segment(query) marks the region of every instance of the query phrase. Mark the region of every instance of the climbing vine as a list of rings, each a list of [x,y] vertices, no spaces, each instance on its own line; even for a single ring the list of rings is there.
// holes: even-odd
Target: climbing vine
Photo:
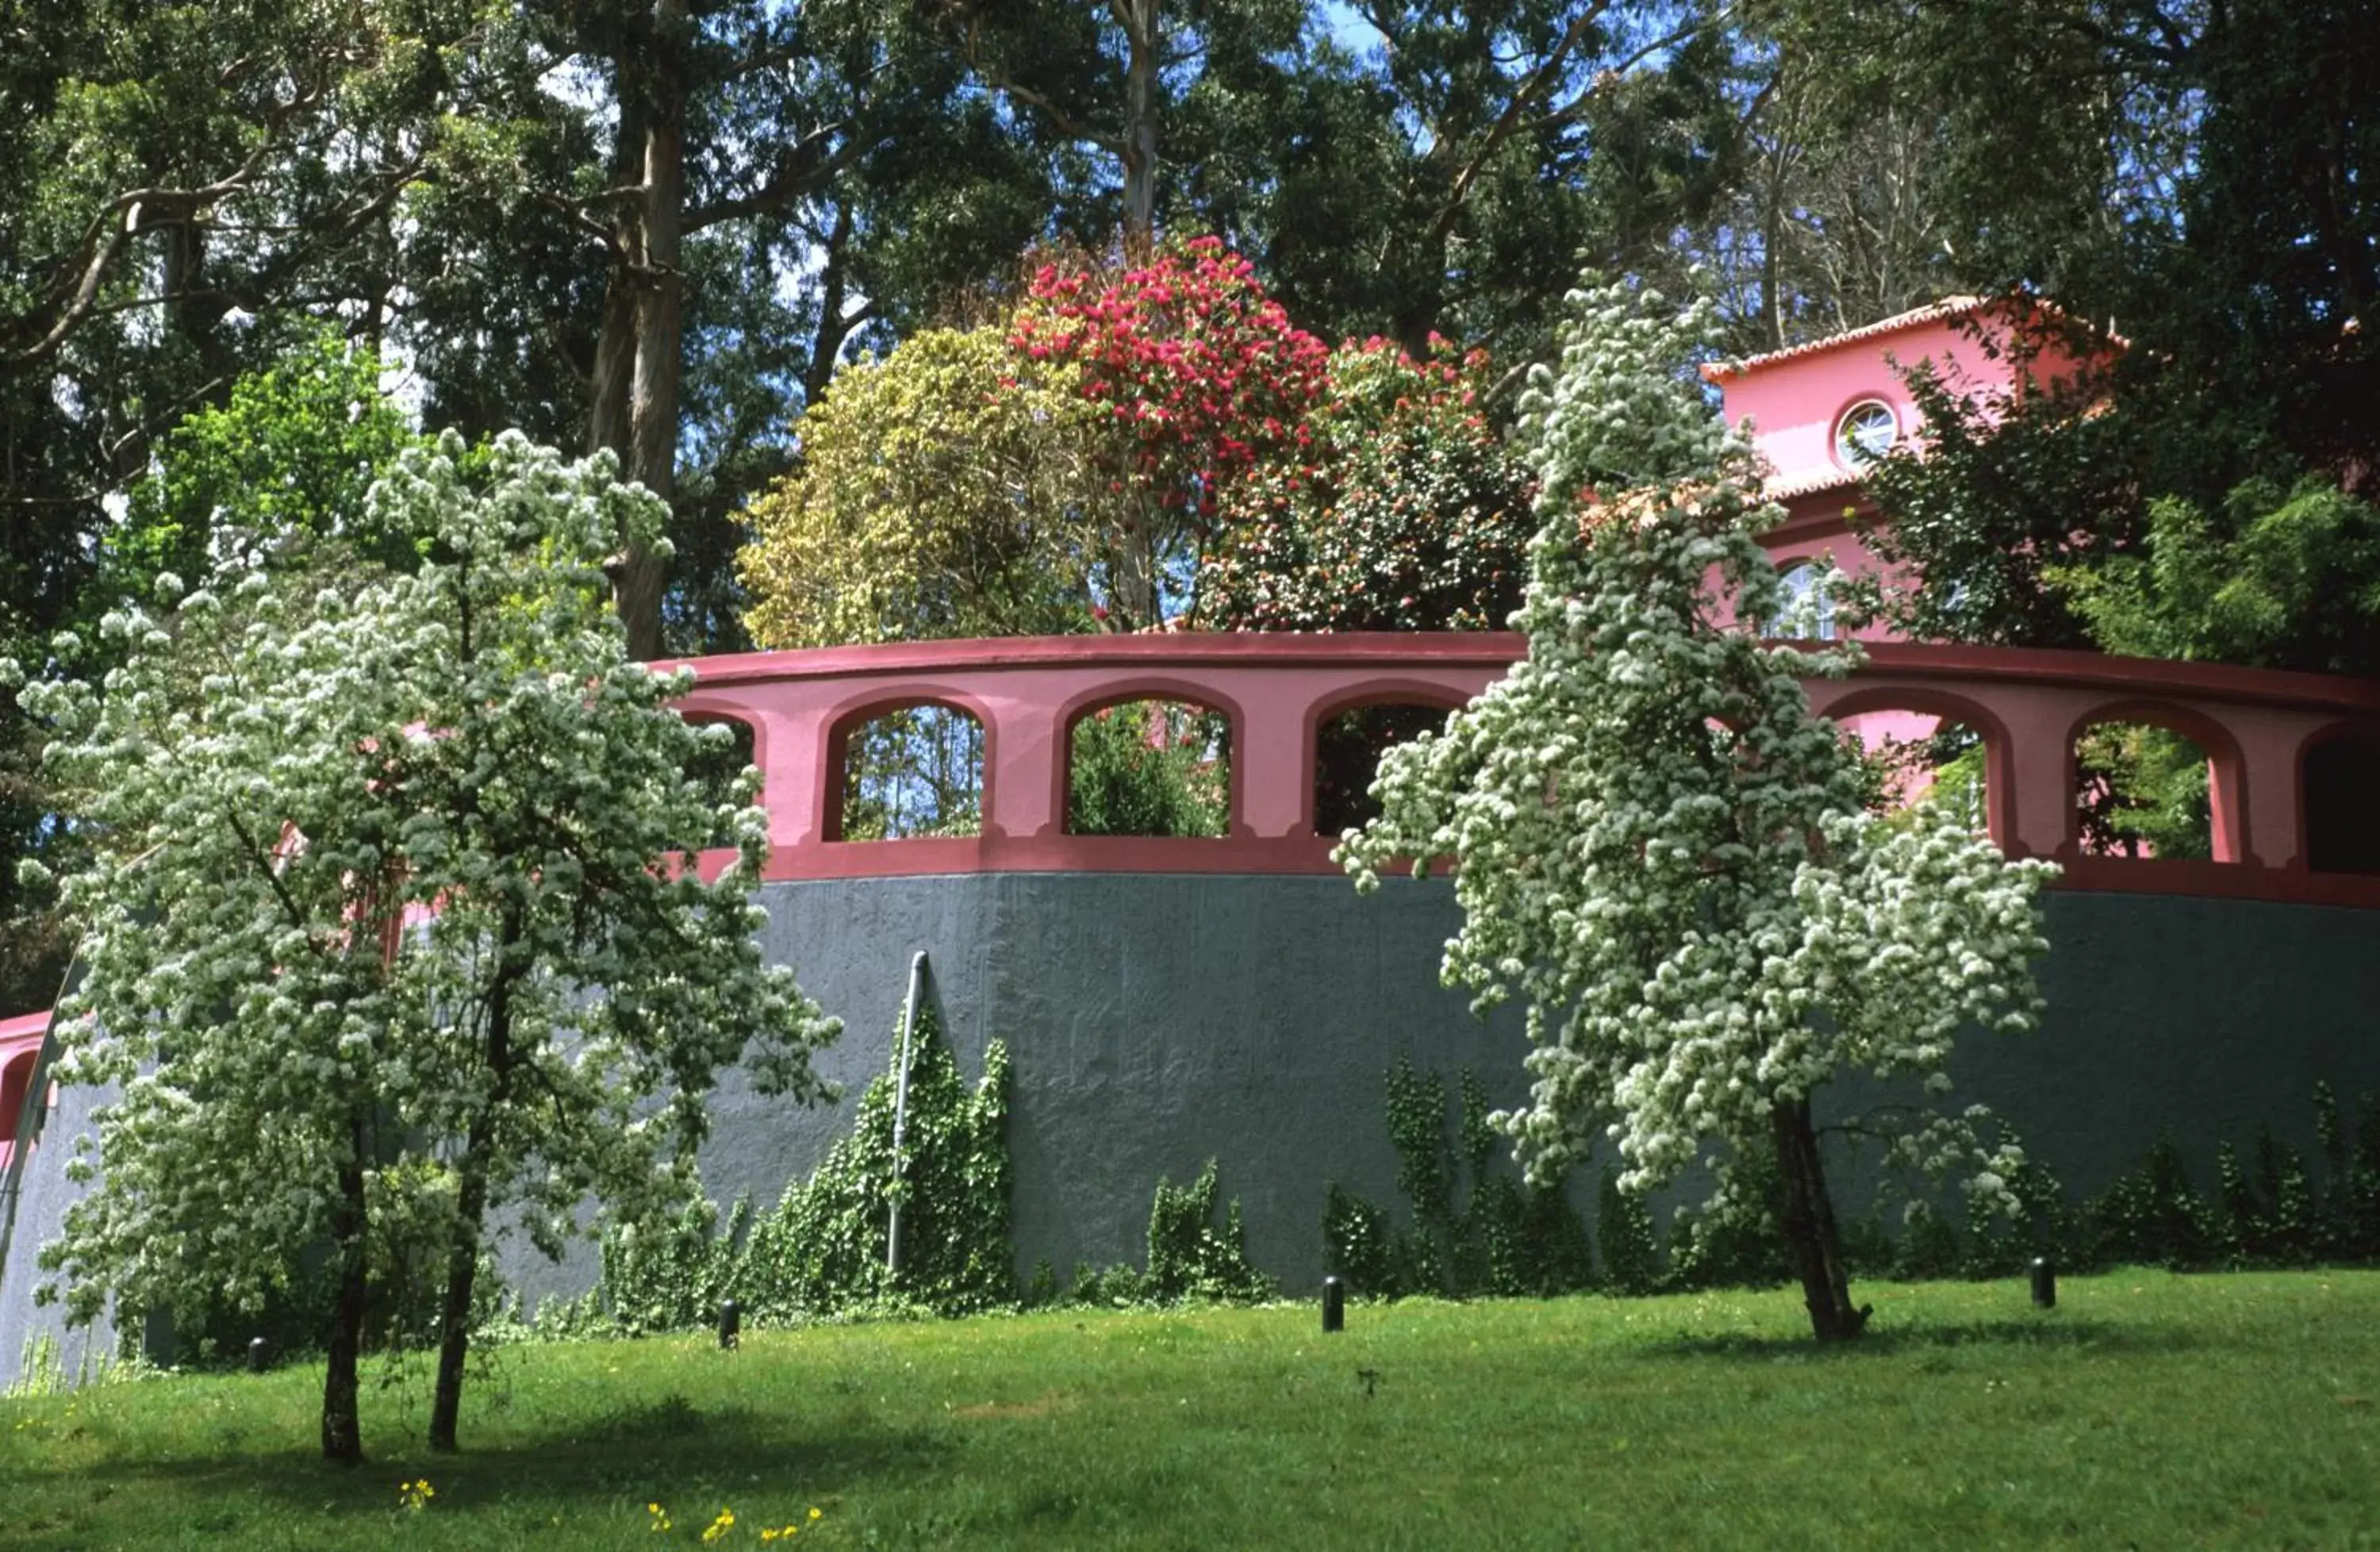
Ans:
[[[722,1300],[735,1298],[750,1322],[783,1322],[879,1306],[959,1315],[1008,1304],[1014,1293],[1009,1230],[1013,1168],[1005,1138],[1010,1060],[1001,1041],[987,1048],[982,1078],[967,1087],[929,1000],[917,1010],[898,1168],[893,1148],[898,1054],[861,1096],[853,1132],[837,1143],[808,1181],[790,1185],[775,1207],[757,1212],[741,1198],[724,1212],[699,1201],[665,1227],[618,1231],[602,1241],[600,1283],[583,1300],[540,1312],[538,1324],[576,1334],[603,1329],[632,1334],[711,1323]],[[899,1266],[887,1266],[892,1206],[902,1209]]]
[[[1459,1077],[1455,1126],[1449,1133],[1449,1098],[1442,1076],[1419,1073],[1402,1053],[1387,1073],[1389,1134],[1398,1159],[1398,1187],[1407,1205],[1412,1226],[1401,1230],[1384,1210],[1333,1183],[1327,1192],[1323,1221],[1326,1266],[1359,1293],[1389,1297],[1427,1292],[1448,1296],[1551,1294],[1595,1285],[1594,1259],[1585,1225],[1569,1204],[1562,1182],[1536,1187],[1490,1167],[1498,1144],[1484,1088],[1468,1070]]]

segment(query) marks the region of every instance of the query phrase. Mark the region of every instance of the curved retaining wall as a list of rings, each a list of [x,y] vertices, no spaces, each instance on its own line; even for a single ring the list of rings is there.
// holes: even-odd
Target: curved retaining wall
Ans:
[[[821,1065],[852,1093],[884,1068],[911,953],[927,950],[946,1028],[969,1073],[993,1037],[1014,1053],[1015,1238],[1020,1267],[1138,1260],[1156,1182],[1186,1179],[1211,1156],[1244,1208],[1251,1256],[1294,1290],[1320,1276],[1322,1193],[1333,1179],[1386,1206],[1396,1203],[1382,1080],[1400,1050],[1426,1069],[1476,1072],[1498,1104],[1525,1090],[1517,1014],[1478,1024],[1435,978],[1439,947],[1459,923],[1446,885],[1399,880],[1363,899],[1333,869],[1311,823],[1315,728],[1337,709],[1375,700],[1457,704],[1504,672],[1521,643],[1484,637],[1084,638],[917,644],[701,661],[686,710],[751,724],[776,848],[763,886],[769,950],[850,1027]],[[2069,877],[2048,898],[2047,1025],[2026,1038],[1974,1037],[1953,1067],[1967,1093],[1994,1104],[2077,1192],[2096,1191],[2169,1130],[2203,1171],[2224,1137],[2248,1146],[2263,1123],[2309,1148],[2313,1085],[2326,1077],[2345,1098],[2380,1085],[2380,878],[2308,871],[2303,768],[2310,748],[2380,726],[2380,684],[2061,653],[1880,644],[1852,679],[1811,684],[1813,703],[1840,716],[1895,710],[1962,719],[1985,737],[1990,828],[2011,853],[2058,855]],[[1196,842],[1063,834],[1066,732],[1083,711],[1151,694],[1202,700],[1229,713],[1233,754],[1232,834]],[[848,843],[834,839],[842,738],[870,715],[926,700],[967,709],[985,727],[984,834],[968,839]],[[2075,855],[2072,735],[2091,721],[2115,716],[2163,722],[2199,739],[2213,770],[2216,862],[2143,862]],[[853,1103],[808,1111],[760,1099],[730,1076],[704,1164],[713,1194],[771,1199],[848,1128]],[[62,1173],[90,1097],[67,1095],[28,1158],[14,1248],[0,1274],[0,1380],[14,1375],[27,1334],[55,1323],[30,1307],[33,1249],[53,1235],[73,1190]],[[588,1257],[553,1268],[516,1255],[507,1271],[528,1294],[578,1290],[592,1274]],[[33,1049],[37,1020],[0,1029],[0,1068]]]
[[[1483,1025],[1435,978],[1439,947],[1460,922],[1450,886],[1391,880],[1368,899],[1333,878],[1003,874],[779,883],[765,887],[769,945],[849,1027],[824,1066],[849,1088],[842,1105],[807,1111],[758,1098],[734,1081],[719,1095],[704,1173],[714,1194],[771,1200],[847,1128],[859,1087],[887,1066],[911,952],[929,952],[932,987],[964,1073],[978,1073],[986,1043],[1004,1039],[1014,1059],[1015,1239],[1021,1275],[1046,1256],[1062,1277],[1076,1261],[1139,1262],[1153,1187],[1218,1159],[1224,1192],[1242,1200],[1251,1258],[1297,1290],[1320,1279],[1323,1192],[1333,1179],[1383,1205],[1399,1205],[1385,1124],[1385,1072],[1401,1050],[1423,1069],[1475,1071],[1497,1104],[1525,1094],[1520,1018],[1508,1009]],[[2356,909],[2068,890],[2049,897],[2046,1025],[2029,1037],[1972,1036],[1953,1064],[1961,1098],[1982,1098],[2008,1116],[2074,1193],[2096,1192],[2170,1130],[2210,1187],[2213,1151],[2225,1137],[2247,1150],[2265,1123],[2311,1154],[2313,1085],[2326,1078],[2346,1100],[2380,1084],[2380,920]],[[515,1276],[534,1291],[582,1287],[585,1272],[516,1263]]]

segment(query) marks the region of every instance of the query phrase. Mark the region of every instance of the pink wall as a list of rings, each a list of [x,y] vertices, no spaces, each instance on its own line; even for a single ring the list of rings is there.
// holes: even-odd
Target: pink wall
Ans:
[[[47,1011],[0,1020],[0,1168],[5,1168],[15,1148],[15,1133],[28,1083],[52,1015]]]
[[[1829,339],[1753,358],[1745,362],[1705,368],[1705,377],[1722,387],[1725,415],[1732,422],[1752,421],[1755,450],[1769,464],[1768,492],[1789,514],[1762,541],[1780,571],[1826,556],[1852,576],[1883,576],[1888,588],[1895,578],[1852,527],[1850,514],[1866,507],[1855,467],[1838,457],[1834,432],[1845,411],[1865,400],[1885,404],[1895,418],[1897,445],[1922,435],[1922,422],[1900,370],[1930,361],[1956,392],[1984,399],[2005,393],[2016,380],[2018,368],[2003,350],[2021,314],[2030,320],[2032,304],[1961,299],[1923,309]],[[2075,358],[2060,346],[2041,343],[2026,371],[2027,382],[2044,385],[2063,381],[2075,370]],[[1895,639],[1893,633],[1879,625],[1843,633],[1871,641]],[[1978,319],[1989,333],[1984,339],[1973,332]]]
[[[678,705],[688,715],[751,726],[773,847],[763,878],[791,879],[1000,871],[1332,873],[1331,839],[1312,831],[1316,732],[1324,718],[1363,703],[1461,704],[1500,677],[1525,648],[1518,636],[1415,634],[1074,637],[889,644],[692,660],[698,685]],[[2055,857],[2066,867],[2063,887],[2380,908],[2380,877],[2308,870],[2301,773],[2306,750],[2335,735],[2380,734],[2380,682],[2061,651],[1881,642],[1848,679],[1804,681],[1813,708],[1868,735],[1923,736],[1941,719],[1957,720],[1985,739],[1987,829],[2010,855]],[[1221,709],[1231,721],[1232,822],[1229,834],[1209,840],[1065,834],[1066,734],[1075,717],[1103,705],[1144,697],[1193,700]],[[838,736],[885,710],[923,701],[957,706],[984,726],[983,833],[973,837],[831,841]],[[2074,737],[2101,720],[2165,724],[2194,739],[2210,758],[2215,861],[2082,856],[2076,843]],[[0,1075],[37,1051],[48,1014],[0,1021]],[[705,853],[697,865],[713,878],[733,854]]]
[[[1188,635],[910,643],[696,660],[698,685],[681,704],[690,713],[744,721],[753,727],[775,851],[766,876],[782,879],[1010,870],[1330,872],[1330,839],[1312,832],[1315,729],[1325,717],[1366,700],[1458,704],[1500,675],[1524,647],[1513,635]],[[2059,858],[2073,887],[2380,905],[2380,879],[2306,871],[2300,769],[2306,747],[2344,729],[2380,729],[2380,683],[2070,652],[1884,642],[1850,679],[1806,681],[1813,707],[1865,733],[1916,736],[1952,718],[1985,738],[1989,831],[2012,855]],[[1229,835],[1212,840],[1080,836],[1063,832],[1067,728],[1087,709],[1143,696],[1195,700],[1223,711],[1232,722],[1232,820]],[[867,842],[832,841],[836,735],[886,710],[928,699],[968,710],[985,728],[984,831],[977,837]],[[2213,790],[2215,862],[2081,857],[2076,842],[2074,736],[2099,721],[2148,721],[2187,734],[2208,754]]]
[[[1837,458],[1834,430],[1845,411],[1864,400],[1877,400],[1891,409],[1903,443],[1921,431],[1919,415],[1899,371],[1929,361],[1955,392],[1985,397],[2008,390],[2018,370],[2005,352],[1995,357],[1985,345],[2006,346],[2021,304],[1961,302],[1924,309],[1829,339],[1705,370],[1722,388],[1726,416],[1731,422],[1753,421],[1755,449],[1772,466],[1771,487],[1782,497],[1819,485],[1850,489],[1857,471]],[[2060,347],[2044,346],[2031,364],[2027,380],[2040,384],[2061,381],[2074,370],[2074,358]],[[1975,336],[1976,320],[1987,337]]]

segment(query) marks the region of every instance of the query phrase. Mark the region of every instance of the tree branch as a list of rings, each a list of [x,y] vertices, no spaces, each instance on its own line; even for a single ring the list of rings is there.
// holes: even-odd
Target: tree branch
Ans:
[[[970,21],[965,45],[969,64],[991,89],[1030,107],[1050,120],[1051,126],[1067,138],[1095,144],[1122,157],[1129,150],[1128,142],[1122,133],[1100,130],[1079,121],[1043,94],[1014,81],[999,65],[987,63],[980,54],[977,27]]]
[[[1439,210],[1427,227],[1431,241],[1442,240],[1451,233],[1474,183],[1495,152],[1521,126],[1531,104],[1549,88],[1557,73],[1586,34],[1609,8],[1610,0],[1597,0],[1574,18],[1559,42],[1513,94],[1468,162],[1458,172]]]

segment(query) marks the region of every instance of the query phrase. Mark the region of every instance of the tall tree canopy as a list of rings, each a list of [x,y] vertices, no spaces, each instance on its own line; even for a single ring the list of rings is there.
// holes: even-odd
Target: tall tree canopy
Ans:
[[[613,482],[608,453],[574,466],[513,434],[498,441],[476,487],[453,432],[434,449],[410,448],[374,495],[376,527],[417,536],[427,561],[354,591],[279,588],[257,548],[240,547],[194,592],[161,577],[164,612],[111,611],[103,628],[124,656],[106,685],[47,675],[23,692],[30,711],[55,723],[51,758],[77,818],[100,832],[94,864],[66,880],[67,908],[86,933],[87,978],[65,1008],[63,1078],[119,1086],[98,1114],[97,1180],[44,1256],[83,1317],[112,1291],[133,1306],[188,1310],[214,1298],[250,1307],[323,1246],[334,1265],[322,1447],[333,1460],[360,1456],[356,1364],[367,1303],[404,1247],[428,1248],[441,1266],[431,1444],[454,1448],[477,1271],[500,1212],[516,1212],[540,1247],[555,1249],[592,1194],[609,1213],[647,1219],[683,1198],[717,1072],[742,1060],[773,1090],[815,1095],[808,1052],[835,1028],[759,950],[748,891],[766,849],[764,815],[747,800],[722,806],[696,770],[708,737],[668,709],[688,675],[652,673],[628,657],[601,570],[627,526],[658,527],[658,503]],[[719,843],[736,848],[737,862],[712,884],[654,859]]]
[[[1775,617],[1781,589],[1754,535],[1777,511],[1760,507],[1749,449],[1699,400],[1682,368],[1708,317],[1664,315],[1658,295],[1614,288],[1578,293],[1559,374],[1539,371],[1527,407],[1541,517],[1521,621],[1528,656],[1435,734],[1389,750],[1375,787],[1380,818],[1346,833],[1338,855],[1365,890],[1392,863],[1452,863],[1464,926],[1447,945],[1443,976],[1486,1007],[1515,998],[1526,1007],[1532,1097],[1504,1121],[1532,1169],[1556,1179],[1606,1134],[1616,1139],[1630,1186],[1658,1185],[1704,1162],[1717,1171],[1718,1208],[1761,1217],[1767,1205],[1742,1195],[1745,1170],[1769,1159],[1782,1183],[1781,1227],[1818,1338],[1858,1336],[1868,1311],[1853,1307],[1816,1131],[1825,1085],[1840,1070],[1912,1077],[1939,1094],[1953,1035],[1969,1023],[2024,1028],[2037,1006],[2027,963],[2045,947],[2032,902],[2047,865],[2010,862],[1958,819],[1925,810],[1891,828],[1864,811],[1855,760],[1831,724],[1811,713],[1798,675],[1847,670],[1854,649],[1764,645],[1748,627],[1714,624],[1713,574],[1746,621]],[[1973,1160],[1982,1195],[2005,1199],[2005,1177],[1960,1122],[1940,1119],[1900,1138],[1910,1153]]]

